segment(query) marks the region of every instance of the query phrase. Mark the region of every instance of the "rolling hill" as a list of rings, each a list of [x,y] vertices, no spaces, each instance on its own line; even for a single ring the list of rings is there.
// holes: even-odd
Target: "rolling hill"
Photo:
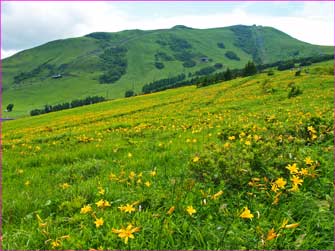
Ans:
[[[333,47],[312,45],[295,39],[280,31],[270,27],[238,25],[224,28],[202,29],[195,29],[180,25],[170,29],[145,31],[141,30],[128,30],[114,33],[100,32],[92,33],[82,37],[53,41],[29,50],[23,51],[2,61],[3,79],[3,107],[10,103],[14,104],[13,112],[3,116],[26,116],[32,108],[39,108],[46,104],[52,105],[91,95],[100,95],[110,99],[123,97],[126,90],[134,89],[137,93],[141,92],[143,85],[159,79],[175,76],[184,73],[187,77],[206,67],[211,67],[216,69],[235,68],[241,68],[250,60],[263,64],[284,60],[323,54],[333,54]]]

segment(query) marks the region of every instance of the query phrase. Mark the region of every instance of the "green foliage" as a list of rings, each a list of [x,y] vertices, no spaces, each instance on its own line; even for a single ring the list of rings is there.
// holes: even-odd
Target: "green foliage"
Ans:
[[[137,94],[132,90],[128,90],[125,92],[125,97],[127,97],[125,98],[134,96]]]
[[[257,73],[257,69],[255,64],[253,62],[249,61],[246,65],[244,69],[243,74],[244,76],[248,76],[255,75]]]
[[[232,79],[233,78],[232,73],[228,67],[224,74],[224,80],[227,81]]]
[[[222,42],[218,42],[220,43],[217,43],[218,48],[224,49],[225,47],[224,43]]]
[[[33,116],[51,112],[54,112],[71,108],[73,108],[86,105],[90,105],[96,103],[102,102],[106,100],[104,97],[100,96],[89,96],[84,99],[78,99],[74,100],[69,103],[67,102],[62,104],[58,104],[53,106],[49,105],[45,105],[44,108],[45,109],[34,109],[30,111],[30,115]]]
[[[155,60],[157,61],[161,61],[159,60],[164,61],[172,61],[173,59],[173,57],[169,55],[164,52],[157,52],[155,55]]]
[[[239,47],[244,51],[247,53],[252,55],[253,61],[259,64],[262,63],[262,52],[264,44],[264,40],[263,37],[258,31],[259,28],[255,26],[236,25],[229,28],[235,33],[235,45]]]
[[[290,90],[289,88],[288,98],[290,98],[295,97],[302,94],[303,92],[302,90],[293,83],[289,84],[289,86]]]
[[[95,33],[91,33],[85,36],[88,37],[94,38],[100,40],[107,40],[111,38],[113,36],[109,33],[105,32],[93,32]]]
[[[269,70],[267,73],[268,76],[273,76],[274,75],[274,71],[273,70]]]
[[[184,61],[183,64],[184,67],[189,68],[196,66],[196,62],[193,60],[186,60],[188,61]]]
[[[295,65],[293,61],[289,61],[285,62],[282,62],[278,65],[277,70],[281,71],[285,70],[292,69],[296,66]]]
[[[7,112],[12,112],[14,105],[15,104],[10,103],[12,104],[8,104],[6,108]]]
[[[217,63],[213,66],[217,69],[221,69],[223,66],[223,64],[221,63]]]
[[[225,56],[231,60],[233,60],[240,61],[240,57],[238,57],[236,53],[232,51],[227,51],[225,54]]]
[[[195,75],[200,76],[204,75],[208,75],[216,71],[216,68],[211,66],[209,66],[207,67],[201,68],[200,70],[195,72]]]
[[[148,93],[155,92],[163,90],[174,87],[176,83],[177,83],[185,79],[186,77],[186,75],[185,74],[181,74],[174,77],[157,80],[143,86],[142,91],[144,93]]]
[[[102,69],[104,70],[104,74],[100,75],[99,82],[102,83],[113,83],[117,81],[126,73],[127,65],[127,60],[126,56],[127,50],[125,47],[117,47],[113,48],[114,47],[104,50],[103,54],[99,55],[102,62]]]
[[[155,67],[158,69],[163,69],[164,68],[164,64],[161,62],[155,62]]]

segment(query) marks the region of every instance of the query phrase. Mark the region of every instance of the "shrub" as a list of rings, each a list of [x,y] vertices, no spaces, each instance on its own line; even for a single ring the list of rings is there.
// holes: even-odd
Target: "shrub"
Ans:
[[[132,90],[127,90],[125,93],[125,97],[131,97],[136,95],[134,91]]]
[[[221,69],[223,66],[223,64],[221,63],[217,63],[213,66],[217,69]]]
[[[288,94],[288,98],[296,97],[297,96],[302,94],[303,93],[301,89],[298,87],[291,83],[290,85],[290,89]]]
[[[243,73],[244,76],[248,76],[255,75],[257,73],[257,69],[254,63],[250,61],[245,65],[245,67]]]
[[[273,76],[274,75],[274,71],[273,70],[269,70],[267,74],[269,76]]]
[[[232,60],[240,61],[240,59],[235,52],[231,51],[227,51],[225,54],[226,57]]]
[[[197,63],[193,60],[188,60],[189,61],[185,61],[183,64],[184,67],[190,68],[195,66],[196,64]]]
[[[14,104],[8,104],[6,108],[8,112],[11,112],[13,110]]]
[[[155,62],[155,67],[158,69],[163,69],[164,68],[164,64],[160,62]]]
[[[218,48],[224,49],[225,47],[224,43],[222,42],[218,42],[220,43],[217,43]]]

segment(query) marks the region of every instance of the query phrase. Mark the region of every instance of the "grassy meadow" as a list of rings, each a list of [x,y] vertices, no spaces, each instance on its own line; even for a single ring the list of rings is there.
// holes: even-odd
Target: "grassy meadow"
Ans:
[[[300,76],[295,76],[295,71],[274,72],[274,76],[264,73],[245,78],[241,78],[202,88],[190,86],[147,95],[115,100],[79,108],[9,121],[2,124],[3,230],[3,249],[26,249],[56,250],[79,249],[84,250],[137,249],[284,249],[288,250],[319,249],[334,249],[334,206],[333,202],[334,184],[334,145],[333,141],[334,109],[334,61],[329,61],[303,68]],[[287,96],[297,90],[292,97]]]

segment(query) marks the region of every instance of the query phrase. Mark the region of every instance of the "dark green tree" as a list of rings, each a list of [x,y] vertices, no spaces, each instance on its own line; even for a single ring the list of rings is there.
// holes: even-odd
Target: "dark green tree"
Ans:
[[[14,104],[8,104],[6,108],[8,112],[11,112],[13,110]]]
[[[125,97],[128,97],[135,96],[135,92],[132,90],[127,90],[125,93]]]
[[[227,81],[232,79],[233,77],[231,72],[229,68],[228,67],[224,74],[224,80]]]
[[[257,69],[255,64],[253,63],[255,62],[249,61],[246,65],[243,72],[243,76],[248,76],[255,75],[257,73]]]

